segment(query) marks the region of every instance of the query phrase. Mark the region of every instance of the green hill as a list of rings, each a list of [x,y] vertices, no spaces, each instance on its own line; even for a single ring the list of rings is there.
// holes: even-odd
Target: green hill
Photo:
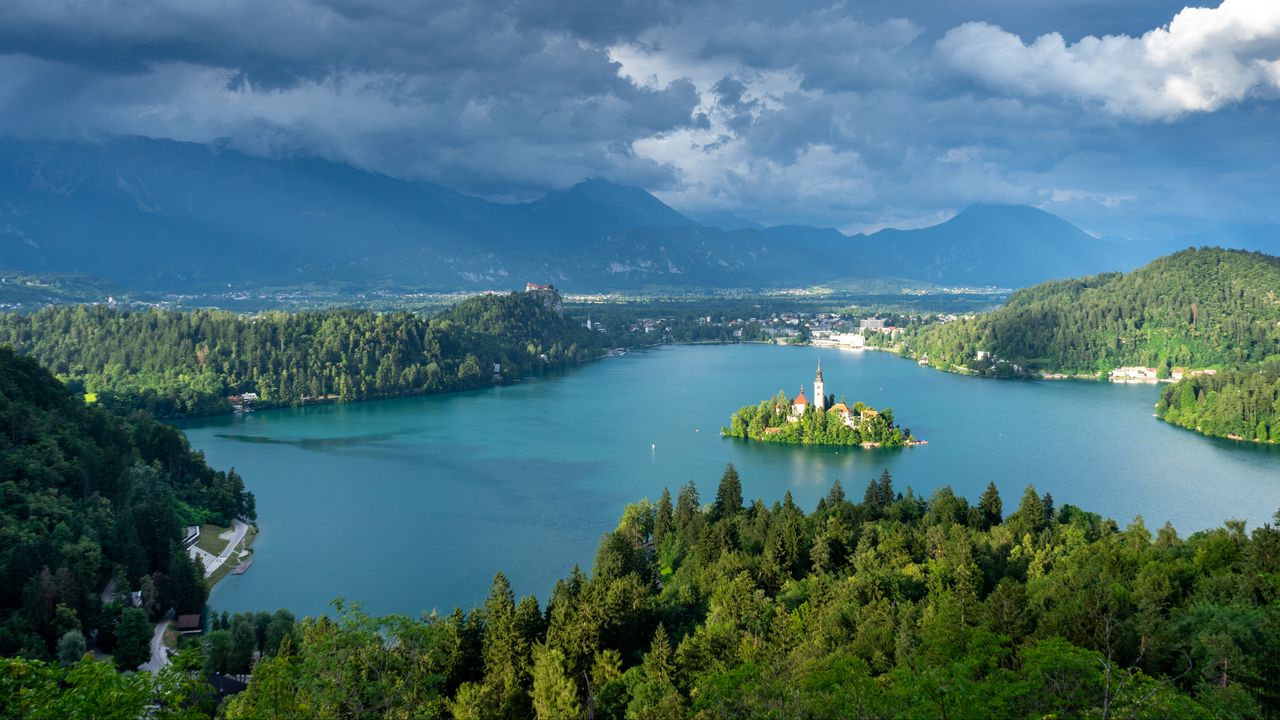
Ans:
[[[1280,356],[1280,258],[1246,251],[1205,248],[1182,251],[1162,258],[1126,275],[1115,273],[1041,284],[1015,293],[1003,308],[976,318],[926,327],[906,340],[912,352],[941,367],[957,366],[992,375],[1034,374],[1043,372],[1092,373],[1127,365],[1155,367],[1164,375],[1173,367],[1231,366],[1265,361]]]
[[[0,315],[0,343],[30,355],[78,389],[95,394],[99,402],[118,409],[143,409],[163,417],[231,412],[228,394],[256,391],[262,405],[285,405],[324,400],[347,401],[475,388],[560,367],[603,352],[604,339],[559,313],[557,293],[552,292],[475,296],[434,317],[407,312],[382,313],[366,310],[336,309],[293,313],[272,312],[249,316],[216,310],[175,311],[114,309],[104,306],[60,306],[29,314]]]
[[[118,590],[139,589],[155,608],[177,607],[179,612],[199,612],[205,600],[204,579],[179,545],[183,526],[212,522],[228,525],[231,518],[254,515],[252,496],[234,472],[213,471],[177,430],[140,415],[127,418],[86,406],[33,360],[0,347],[0,654],[50,657],[60,637],[73,631],[109,630],[99,592],[114,576]],[[99,647],[106,647],[106,632],[100,635]]]

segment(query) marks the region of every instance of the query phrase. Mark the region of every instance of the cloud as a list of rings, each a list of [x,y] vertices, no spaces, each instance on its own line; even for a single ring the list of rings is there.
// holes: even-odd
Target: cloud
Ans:
[[[1125,35],[1087,36],[1069,45],[1059,33],[1046,33],[1027,45],[1017,36],[985,22],[970,22],[949,30],[934,49],[942,63],[990,87],[1031,97],[1062,97],[1094,106],[1113,115],[1141,120],[1172,120],[1189,113],[1214,111],[1254,96],[1274,97],[1280,88],[1280,3],[1270,0],[1226,0],[1217,8],[1184,8],[1168,24],[1136,37]]]
[[[399,177],[428,180],[496,199],[527,198],[592,176],[643,186],[683,209],[722,209],[757,220],[854,228],[930,222],[976,202],[1046,203],[1080,224],[1117,233],[1158,223],[1179,226],[1228,213],[1261,221],[1271,219],[1280,141],[1273,128],[1280,72],[1275,1],[1228,0],[1216,9],[1182,9],[1179,0],[975,0],[966,4],[923,0],[797,1],[720,0],[473,0],[469,2],[378,0],[9,0],[0,3],[0,134],[81,138],[133,134],[219,144],[265,156],[316,155]]]
[[[78,136],[137,134],[201,142],[226,139],[232,147],[264,155],[312,154],[399,176],[427,179],[489,195],[526,195],[595,175],[627,182],[664,184],[671,174],[632,154],[630,141],[696,124],[697,92],[680,77],[660,87],[643,86],[619,75],[619,65],[596,40],[628,39],[670,16],[670,3],[640,0],[583,10],[580,0],[567,0],[573,12],[556,12],[554,3],[519,0],[410,4],[381,0],[232,0],[214,4],[185,0],[68,1],[13,0],[0,6],[0,117],[6,134]]]

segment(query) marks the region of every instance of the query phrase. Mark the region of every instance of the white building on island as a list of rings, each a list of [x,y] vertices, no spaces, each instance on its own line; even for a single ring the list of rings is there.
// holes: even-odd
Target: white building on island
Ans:
[[[864,420],[876,417],[879,413],[875,409],[865,408],[850,408],[845,402],[835,402],[828,407],[823,376],[819,360],[813,387],[814,398],[811,402],[806,395],[803,385],[796,397],[790,403],[790,413],[788,417],[788,422],[798,422],[808,409],[811,404],[816,411],[822,411],[836,413],[845,425],[852,428],[856,427]]]

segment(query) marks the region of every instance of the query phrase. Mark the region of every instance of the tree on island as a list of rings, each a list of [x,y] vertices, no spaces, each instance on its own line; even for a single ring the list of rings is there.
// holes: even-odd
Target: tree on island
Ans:
[[[896,426],[892,408],[886,408],[877,411],[860,402],[855,402],[851,409],[846,406],[819,410],[811,403],[804,405],[802,410],[797,412],[794,405],[782,391],[772,398],[753,406],[744,406],[731,415],[729,425],[722,428],[722,436],[789,444],[858,445],[873,447],[898,447],[917,443],[910,431]]]

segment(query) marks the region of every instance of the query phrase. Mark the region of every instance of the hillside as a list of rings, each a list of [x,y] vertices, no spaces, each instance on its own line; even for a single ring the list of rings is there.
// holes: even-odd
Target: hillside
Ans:
[[[94,144],[0,141],[0,271],[86,274],[134,291],[205,292],[232,287],[288,287],[339,282],[349,287],[393,287],[444,291],[492,288],[527,281],[551,282],[577,290],[669,288],[786,288],[892,277],[910,284],[1019,286],[1047,279],[1131,267],[1130,254],[1038,209],[1009,206],[976,206],[933,228],[848,236],[834,229],[803,226],[762,227],[739,219],[702,226],[640,189],[591,179],[527,203],[499,204],[426,183],[408,182],[317,158],[255,158],[222,147],[132,137]]]
[[[114,575],[120,590],[142,589],[160,609],[176,605],[180,612],[198,612],[205,601],[205,584],[196,567],[177,546],[184,526],[212,522],[225,525],[234,517],[252,517],[254,502],[236,473],[211,470],[177,430],[141,416],[127,418],[86,406],[35,362],[0,346],[0,494],[5,499],[0,505],[0,655],[51,656],[60,637],[75,630],[87,636],[104,620],[100,591]]]
[[[35,358],[80,390],[95,394],[99,403],[119,409],[143,409],[162,417],[231,412],[228,395],[255,391],[266,406],[322,401],[344,401],[475,388],[556,369],[604,353],[604,340],[545,304],[538,293],[475,296],[434,317],[400,312],[382,314],[365,310],[330,310],[293,313],[271,312],[251,317],[218,310],[177,311],[117,309],[101,305],[51,307],[33,314],[0,314],[0,342]],[[558,296],[549,292],[547,299],[558,303]]]
[[[1165,388],[1156,407],[1157,415],[1167,422],[1211,436],[1262,443],[1280,443],[1280,363],[1273,362],[1261,366],[1225,370],[1212,375],[1189,377]]]
[[[230,720],[269,717],[562,718],[1031,718],[1266,718],[1280,710],[1280,681],[1274,649],[1280,638],[1274,577],[1280,569],[1280,531],[1270,524],[1248,531],[1237,521],[1181,539],[1170,524],[1151,532],[1139,517],[1126,527],[1027,488],[1016,505],[992,484],[975,503],[942,486],[928,498],[897,492],[887,471],[869,483],[860,501],[848,498],[838,481],[810,514],[791,501],[743,503],[740,477],[729,465],[712,502],[704,504],[693,484],[626,507],[616,528],[602,537],[590,577],[576,568],[557,583],[549,599],[517,598],[505,575],[498,573],[483,606],[441,615],[373,617],[340,603],[331,617],[309,618],[255,666],[249,687],[215,713]],[[66,671],[24,659],[0,659],[0,713],[19,717],[75,699],[114,717],[138,717],[154,693],[113,693],[115,675],[92,672],[90,659]],[[217,667],[217,630],[178,660],[193,669]],[[196,707],[182,717],[213,717],[215,709]],[[78,681],[75,694],[59,686],[64,677]]]
[[[1125,276],[1115,273],[1041,284],[1015,293],[1002,309],[972,319],[926,327],[906,341],[917,356],[927,355],[933,365],[966,367],[985,374],[1015,374],[1019,372],[1093,373],[1129,364],[1155,367],[1164,374],[1178,366],[1198,368],[1260,362],[1280,356],[1280,258],[1243,251],[1203,248],[1182,251],[1159,259]],[[989,359],[977,360],[979,351],[991,354]]]

